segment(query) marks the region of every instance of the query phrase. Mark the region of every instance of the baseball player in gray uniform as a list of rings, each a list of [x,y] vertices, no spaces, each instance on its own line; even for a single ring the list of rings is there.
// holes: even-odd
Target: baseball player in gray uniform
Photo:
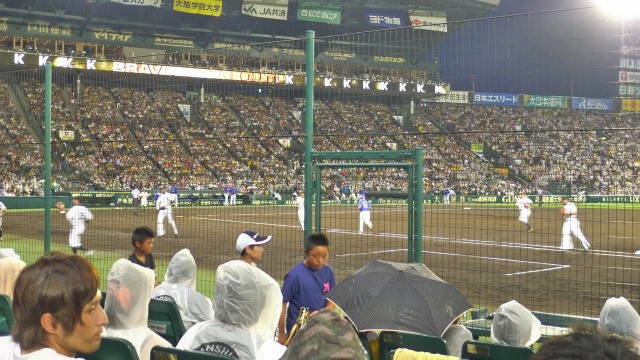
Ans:
[[[134,209],[134,214],[137,215],[138,215],[140,206],[140,191],[137,187],[133,187],[135,188],[131,191],[132,201],[132,202]]]
[[[165,235],[164,222],[165,217],[173,229],[174,235],[176,237],[178,237],[178,230],[176,226],[175,222],[172,216],[172,202],[170,194],[167,193],[167,188],[164,186],[160,188],[160,195],[156,201],[157,219],[157,236],[161,237]]]

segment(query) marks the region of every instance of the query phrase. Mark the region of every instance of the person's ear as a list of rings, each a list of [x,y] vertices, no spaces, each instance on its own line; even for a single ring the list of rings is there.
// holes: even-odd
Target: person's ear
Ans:
[[[63,330],[62,329],[60,325],[58,323],[53,314],[49,313],[46,313],[40,316],[40,323],[45,332],[49,334],[56,334]]]

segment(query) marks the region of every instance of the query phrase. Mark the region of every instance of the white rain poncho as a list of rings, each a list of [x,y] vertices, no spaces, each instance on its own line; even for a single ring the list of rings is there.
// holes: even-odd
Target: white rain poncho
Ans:
[[[15,250],[16,249],[10,248],[0,248],[0,259],[4,258],[8,258],[21,259],[21,258]]]
[[[494,314],[491,331],[491,338],[494,343],[515,346],[529,346],[536,342],[540,337],[540,329],[541,323],[528,309],[514,300],[512,300],[500,306]]]
[[[459,358],[461,357],[462,347],[465,341],[473,341],[473,336],[471,332],[465,327],[461,325],[457,324],[452,324],[445,332],[442,337],[446,341],[447,347],[449,351],[449,355]]]
[[[640,348],[640,316],[630,303],[623,297],[616,298],[614,297],[607,300],[600,313],[598,324],[598,328],[604,331],[628,337],[636,346]]]
[[[179,309],[184,325],[187,330],[197,323],[200,322],[213,319],[213,309],[211,300],[202,294],[196,291],[196,284],[197,272],[195,260],[188,249],[182,249],[173,256],[168,266],[165,276],[165,281],[153,290],[152,298],[171,301],[176,303]]]
[[[154,283],[155,276],[154,271],[132,263],[125,259],[120,259],[114,263],[108,274],[108,289],[105,302],[105,311],[109,319],[109,323],[104,332],[104,336],[123,338],[129,340],[137,350],[141,360],[149,360],[151,348],[156,345],[169,346],[172,345],[148,328],[148,308]]]
[[[19,274],[26,266],[25,262],[21,260],[11,257],[6,257],[4,258],[0,258],[0,294],[4,294],[8,295],[10,299],[13,299],[13,295],[14,291],[15,283]]]
[[[280,359],[286,348],[274,341],[274,336],[282,306],[282,297],[279,286],[269,275],[259,269],[239,260],[234,260],[221,265],[217,268],[215,292],[213,301],[215,314],[214,319],[194,325],[182,338],[176,348],[204,351],[219,354],[224,354],[240,360],[270,360]]]

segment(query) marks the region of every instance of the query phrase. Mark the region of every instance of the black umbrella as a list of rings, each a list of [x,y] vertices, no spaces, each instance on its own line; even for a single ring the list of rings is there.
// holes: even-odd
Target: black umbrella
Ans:
[[[340,283],[325,296],[342,309],[359,331],[378,330],[390,330],[411,332],[430,335],[441,336],[451,323],[464,312],[473,307],[456,288],[439,278],[423,264],[411,264],[372,260],[354,274]]]

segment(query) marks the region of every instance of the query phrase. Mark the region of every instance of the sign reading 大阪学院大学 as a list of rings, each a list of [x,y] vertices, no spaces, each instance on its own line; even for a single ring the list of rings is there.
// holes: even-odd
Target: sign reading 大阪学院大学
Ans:
[[[221,15],[222,5],[222,0],[173,0],[173,11],[183,12],[195,14],[218,17]]]

